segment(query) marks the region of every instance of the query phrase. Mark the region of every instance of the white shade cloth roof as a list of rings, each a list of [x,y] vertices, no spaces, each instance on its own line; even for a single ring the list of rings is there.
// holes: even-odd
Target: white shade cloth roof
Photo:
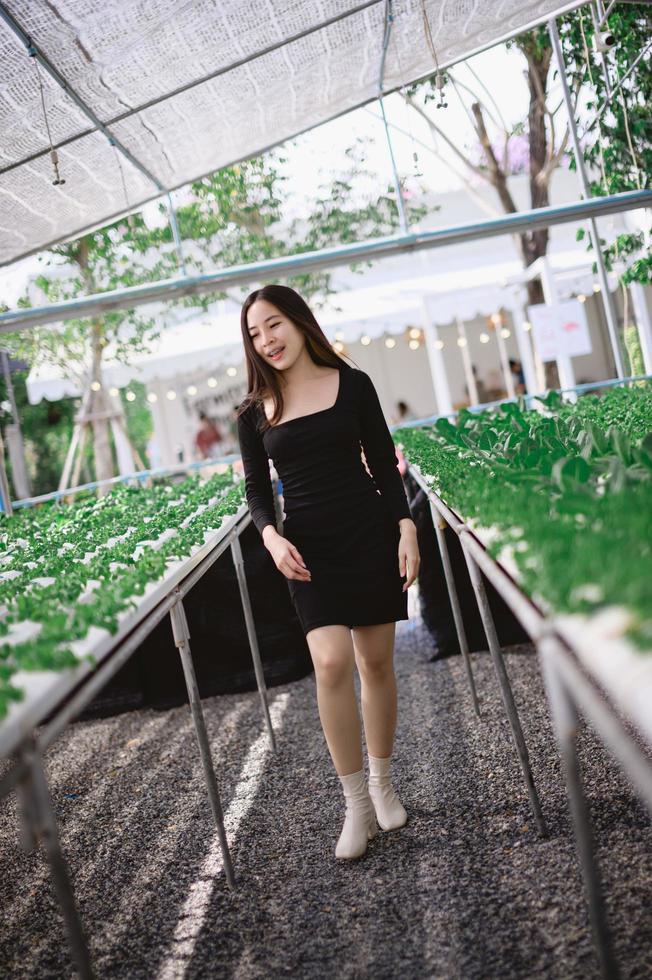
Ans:
[[[0,264],[7,263],[100,224],[161,193],[261,151],[373,99],[378,93],[385,18],[385,0],[184,0],[151,0],[147,4],[108,0],[5,0],[4,7],[23,33],[23,41],[0,15]],[[394,0],[394,17],[384,70],[385,91],[432,73],[436,65],[424,23],[425,11],[439,66],[453,63],[577,4],[550,0]],[[133,157],[130,163],[51,76],[27,54],[24,38],[28,37],[82,103]],[[49,130],[66,184],[54,186],[39,80],[40,75]]]

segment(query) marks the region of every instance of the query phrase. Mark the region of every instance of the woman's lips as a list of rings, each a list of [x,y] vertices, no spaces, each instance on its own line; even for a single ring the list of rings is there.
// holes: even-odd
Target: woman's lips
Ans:
[[[283,348],[274,356],[269,355],[269,359],[275,361],[279,360],[282,356],[284,352],[284,348]]]

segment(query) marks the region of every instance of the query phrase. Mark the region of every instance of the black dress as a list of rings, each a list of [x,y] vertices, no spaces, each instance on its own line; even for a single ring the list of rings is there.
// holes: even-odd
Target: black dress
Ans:
[[[411,517],[394,447],[374,385],[367,374],[342,362],[336,402],[329,408],[282,422],[260,433],[259,424],[266,418],[262,404],[251,404],[238,419],[238,432],[246,482],[246,496],[252,519],[261,534],[267,524],[276,525],[268,458],[272,460],[282,481],[285,516],[282,534],[297,548],[311,574],[311,582],[287,579],[289,590],[305,636],[314,627],[332,624],[359,626],[385,623],[408,619],[406,577],[400,575],[398,555],[399,519]],[[365,469],[360,450],[361,444],[373,479]]]

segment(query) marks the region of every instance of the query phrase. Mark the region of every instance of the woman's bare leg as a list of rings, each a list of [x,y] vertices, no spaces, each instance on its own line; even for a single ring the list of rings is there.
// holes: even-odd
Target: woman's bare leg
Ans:
[[[386,758],[392,755],[397,715],[397,692],[393,661],[395,634],[395,622],[384,624],[352,628],[352,636],[356,663],[361,681],[361,698],[365,735],[368,753],[373,757]]]
[[[353,676],[354,652],[350,629],[343,625],[329,625],[310,630],[306,637],[316,674],[318,709],[323,730],[333,763],[339,776],[358,772],[363,766],[360,719],[355,694]]]

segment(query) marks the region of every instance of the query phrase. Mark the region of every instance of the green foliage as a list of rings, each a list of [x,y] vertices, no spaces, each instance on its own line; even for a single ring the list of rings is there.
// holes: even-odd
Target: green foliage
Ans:
[[[398,429],[394,437],[403,444],[406,458],[432,480],[433,487],[463,518],[494,529],[497,537],[491,547],[494,554],[511,545],[524,589],[553,612],[589,612],[607,604],[624,604],[637,618],[630,638],[647,650],[652,649],[652,384],[632,387],[611,389],[601,396],[587,394],[575,404],[563,403],[555,391],[542,400],[544,412],[526,411],[515,403],[506,403],[494,411],[460,413],[456,424],[441,419],[432,427]]]
[[[649,109],[652,98],[652,58],[649,54],[641,60],[614,97],[609,101],[600,59],[593,50],[594,25],[588,9],[584,6],[561,20],[560,34],[571,85],[581,89],[587,125],[580,124],[584,157],[592,172],[598,175],[591,183],[591,194],[599,196],[650,187],[652,179],[652,125]],[[606,20],[617,41],[605,56],[612,89],[623,78],[649,41],[652,26],[649,3],[621,3],[614,6]],[[604,251],[610,268],[616,258],[627,260],[622,282],[652,283],[652,259],[644,250],[643,236],[634,233],[621,236]],[[608,109],[600,112],[608,100]],[[571,159],[571,170],[576,164]]]
[[[70,645],[86,637],[91,626],[117,633],[121,615],[138,605],[135,597],[142,595],[147,585],[164,578],[168,564],[188,557],[205,542],[205,532],[219,528],[223,518],[237,512],[244,499],[244,480],[234,485],[231,467],[203,482],[195,475],[176,485],[166,482],[146,488],[122,485],[98,500],[88,494],[69,506],[50,504],[17,512],[12,518],[0,517],[0,605],[5,613],[0,621],[0,718],[5,715],[11,701],[23,697],[11,679],[18,670],[55,670],[73,666],[80,661]],[[27,621],[38,625],[40,632],[30,640],[21,640],[12,632]],[[172,532],[158,547],[151,546],[167,533]]]

